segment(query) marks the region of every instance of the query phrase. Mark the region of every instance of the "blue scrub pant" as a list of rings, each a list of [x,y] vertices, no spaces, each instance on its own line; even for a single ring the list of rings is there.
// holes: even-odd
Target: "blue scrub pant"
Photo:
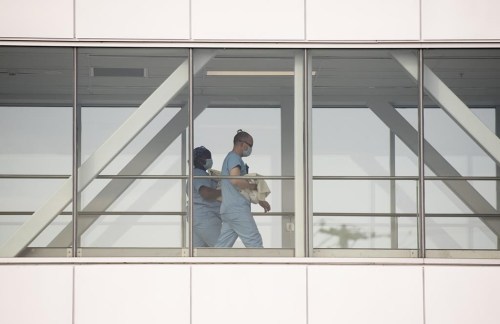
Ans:
[[[254,248],[262,248],[263,246],[261,234],[260,234],[254,219],[250,212],[248,213],[229,213],[221,214],[222,221],[223,221],[220,235],[215,246],[218,247],[232,247],[239,236],[245,246],[245,247]]]
[[[214,247],[217,241],[221,231],[222,222],[217,212],[208,210],[201,213],[195,213],[194,217],[193,236],[193,247]]]

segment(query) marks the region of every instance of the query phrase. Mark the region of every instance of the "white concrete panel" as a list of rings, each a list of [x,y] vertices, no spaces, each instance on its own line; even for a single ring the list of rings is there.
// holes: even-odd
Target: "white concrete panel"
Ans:
[[[83,265],[75,267],[75,324],[115,323],[126,324],[149,323],[147,324],[165,323],[188,324],[190,311],[190,266],[178,265]]]
[[[423,324],[423,297],[422,266],[336,266],[309,266],[308,271],[308,286],[309,324],[332,323],[354,323],[387,324],[391,323],[398,324]]]
[[[73,266],[54,266],[44,265],[40,266],[18,265],[0,267],[0,322],[5,323],[28,324],[66,324],[72,322],[72,298]]]
[[[0,0],[0,37],[27,38],[73,38],[73,1],[63,0]]]
[[[201,265],[192,267],[192,324],[214,323],[223,324],[237,324],[274,323],[301,324],[306,323],[306,266],[286,265]]]
[[[76,0],[76,38],[104,38],[127,39],[189,39],[189,0],[131,0],[127,1],[119,0]]]
[[[239,0],[192,0],[192,39],[198,39],[253,40],[304,40],[304,0],[255,0],[251,1]]]
[[[500,267],[481,267],[475,266],[463,267],[442,266],[438,267],[425,267],[425,294],[426,324],[440,324],[445,323],[464,324],[475,323],[488,324],[498,323],[500,316],[500,310],[497,303],[500,299]]]
[[[423,40],[481,40],[500,39],[499,13],[500,11],[500,1],[496,0],[422,0],[422,36]]]
[[[419,0],[357,0],[341,1],[319,0],[308,0],[306,11],[306,40],[341,40],[346,41],[367,40],[371,41],[382,40],[418,40],[420,36],[420,30],[419,21],[420,17]]]

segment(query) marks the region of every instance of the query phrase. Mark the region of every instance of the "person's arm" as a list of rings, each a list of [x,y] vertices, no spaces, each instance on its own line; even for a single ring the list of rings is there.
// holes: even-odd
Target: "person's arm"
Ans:
[[[199,193],[203,199],[210,200],[215,200],[219,197],[221,196],[221,190],[212,188],[205,186],[201,186],[199,190]]]
[[[230,182],[235,186],[242,190],[247,189],[253,190],[257,190],[257,184],[255,184],[249,183],[249,181],[245,179],[230,179]],[[238,165],[230,170],[230,176],[240,176],[240,166]]]
[[[263,200],[259,201],[259,205],[265,210],[263,211],[267,213],[269,210],[270,212],[271,207],[269,203],[266,201],[264,200],[262,201]]]

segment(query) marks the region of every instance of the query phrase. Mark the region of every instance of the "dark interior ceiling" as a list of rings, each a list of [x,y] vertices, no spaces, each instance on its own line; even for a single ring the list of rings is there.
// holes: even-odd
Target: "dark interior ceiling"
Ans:
[[[78,103],[84,106],[139,106],[187,57],[188,51],[183,49],[139,48],[79,48],[77,57],[78,73]],[[373,98],[383,98],[401,106],[417,104],[417,85],[391,56],[391,50],[359,50],[328,49],[311,51],[313,75],[313,105],[362,105]],[[217,53],[194,79],[194,92],[196,97],[205,97],[214,102],[221,104],[257,105],[261,104],[278,105],[283,98],[293,99],[295,55],[302,54],[301,50],[271,49],[230,49],[217,51]],[[0,47],[0,106],[71,106],[73,99],[73,49],[53,47]],[[495,49],[459,50],[425,50],[425,63],[463,100],[470,106],[500,106],[500,50]],[[215,76],[207,75],[207,71],[253,71],[259,73],[267,70],[271,75],[251,75]],[[187,86],[170,104],[181,105],[187,102]],[[273,75],[277,71],[286,72],[290,75]]]

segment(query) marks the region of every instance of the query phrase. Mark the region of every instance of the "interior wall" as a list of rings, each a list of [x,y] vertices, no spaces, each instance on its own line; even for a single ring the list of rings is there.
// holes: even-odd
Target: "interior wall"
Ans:
[[[500,30],[497,26],[497,14],[500,9],[500,2],[493,0],[387,0],[353,0],[345,1],[299,0],[249,1],[221,0],[208,1],[198,0],[133,0],[129,1],[111,0],[104,1],[94,0],[49,0],[41,2],[37,0],[2,0],[0,7],[0,38],[75,40],[95,39],[102,40],[215,41],[219,40],[254,41],[358,41],[362,42],[385,41],[423,41],[500,40]]]
[[[51,323],[160,323],[285,323],[310,324],[334,322],[349,323],[427,323],[495,323],[499,320],[496,302],[500,297],[500,263],[496,261],[489,263],[472,262],[468,265],[458,264],[427,264],[421,260],[394,260],[389,263],[354,261],[335,259],[333,265],[323,258],[314,264],[281,262],[235,264],[236,260],[214,259],[195,264],[181,262],[173,264],[150,261],[139,264],[100,259],[99,263],[74,263],[63,264],[59,260],[57,265],[43,259],[44,264],[9,264],[4,259],[0,267],[0,321],[7,323]]]

